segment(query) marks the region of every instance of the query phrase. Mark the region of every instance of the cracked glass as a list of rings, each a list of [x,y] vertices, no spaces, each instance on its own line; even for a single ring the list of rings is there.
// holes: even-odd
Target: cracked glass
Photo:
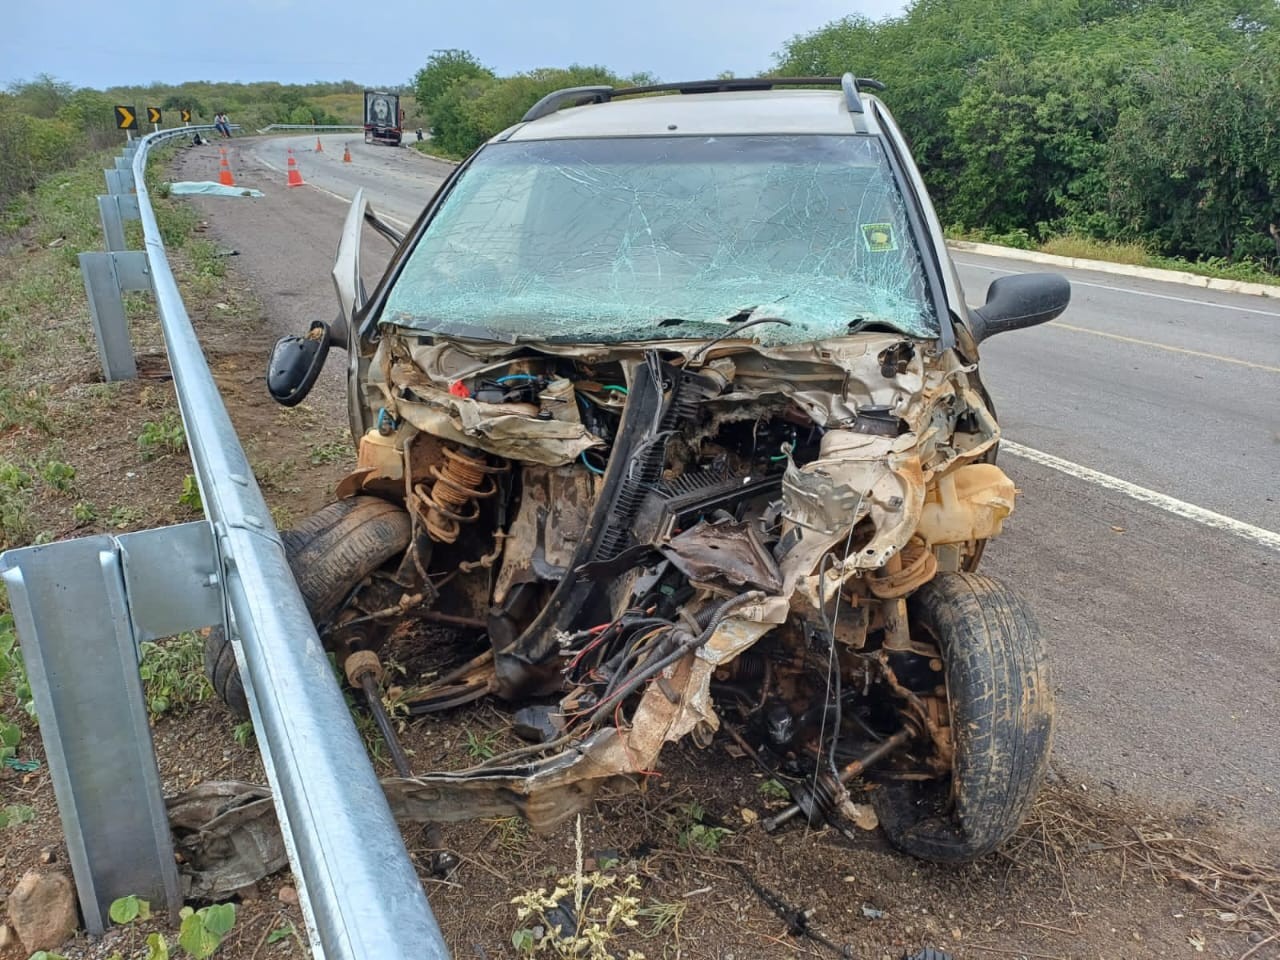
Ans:
[[[835,338],[875,325],[928,339],[939,335],[939,323],[926,290],[922,263],[882,147],[869,135],[823,136],[650,137],[506,142],[487,146],[462,174],[416,245],[385,302],[380,322],[428,332],[515,342],[522,340],[604,342],[715,337],[741,318],[777,317],[793,325],[763,324],[743,332],[765,343],[782,343]]]

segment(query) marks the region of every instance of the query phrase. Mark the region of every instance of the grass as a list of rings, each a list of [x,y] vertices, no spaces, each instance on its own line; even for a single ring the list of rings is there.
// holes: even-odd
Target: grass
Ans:
[[[777,800],[784,801],[790,799],[790,794],[784,785],[777,780],[771,778],[761,782],[758,787],[758,792],[765,800]]]
[[[1050,237],[1039,243],[1026,230],[1020,229],[1001,234],[988,231],[948,228],[948,239],[987,243],[1040,252],[1056,256],[1186,272],[1220,279],[1280,285],[1280,277],[1255,261],[1229,261],[1224,258],[1216,257],[1195,261],[1163,256],[1152,252],[1142,243],[1101,240],[1078,234],[1066,234]]]
[[[321,442],[311,445],[308,456],[309,462],[313,465],[322,465],[346,462],[354,459],[354,452],[347,434],[340,440]]]
[[[41,479],[51,488],[61,493],[69,493],[73,491],[76,474],[75,468],[58,460],[50,460],[43,464],[40,470]]]
[[[411,129],[405,136],[405,143],[412,148],[425,155],[432,157],[438,157],[457,162],[465,160],[468,154],[464,153],[454,153],[441,147],[441,145],[429,139],[417,141]]]
[[[706,822],[707,812],[699,802],[693,801],[678,808],[684,819],[678,826],[677,841],[679,848],[690,852],[714,855],[718,853],[723,842],[733,832],[727,828]]]
[[[137,445],[145,460],[150,460],[169,454],[181,453],[185,448],[186,441],[184,428],[180,419],[176,413],[168,412],[158,421],[149,421],[145,423],[137,439]]]
[[[33,490],[33,479],[31,475],[16,465],[5,461],[0,461],[0,548],[6,549],[28,543],[33,532],[29,514]]]
[[[468,756],[473,760],[482,761],[492,758],[496,753],[496,747],[503,731],[489,731],[478,734],[467,728],[465,732],[466,744],[465,749]]]
[[[196,477],[192,474],[186,474],[183,479],[182,493],[178,496],[178,504],[195,513],[203,512],[203,505]]]
[[[1077,235],[1066,235],[1052,238],[1039,245],[1039,250],[1045,253],[1072,258],[1102,260],[1117,263],[1144,266],[1151,265],[1151,253],[1142,245],[1134,242],[1126,243],[1111,241],[1103,241]]]
[[[214,692],[203,670],[203,639],[195,633],[186,633],[162,642],[146,642],[141,645],[142,654],[140,671],[149,712],[154,719],[171,712],[184,713],[192,707],[209,699]]]

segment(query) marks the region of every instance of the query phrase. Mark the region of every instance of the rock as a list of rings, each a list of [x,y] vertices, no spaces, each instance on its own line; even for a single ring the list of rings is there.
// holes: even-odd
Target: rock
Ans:
[[[12,948],[16,943],[16,935],[11,927],[6,924],[0,924],[0,952],[6,951]]]
[[[299,897],[296,888],[287,885],[281,887],[277,893],[277,899],[281,902],[288,905],[299,905]]]
[[[39,858],[41,863],[46,865],[55,863],[58,859],[57,854],[57,848],[53,846],[46,846],[40,850]]]
[[[7,901],[7,908],[11,922],[28,953],[44,950],[52,950],[59,946],[77,930],[78,922],[75,888],[69,877],[59,871],[43,871],[32,869],[23,876]]]

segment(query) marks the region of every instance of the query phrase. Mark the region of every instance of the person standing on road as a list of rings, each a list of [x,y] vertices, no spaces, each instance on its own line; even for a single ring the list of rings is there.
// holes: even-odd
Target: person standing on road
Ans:
[[[219,111],[215,116],[215,127],[226,139],[232,136],[228,118],[224,111]]]

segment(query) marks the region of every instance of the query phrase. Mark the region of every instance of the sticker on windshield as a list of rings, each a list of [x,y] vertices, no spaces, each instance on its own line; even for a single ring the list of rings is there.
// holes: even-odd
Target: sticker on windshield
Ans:
[[[893,233],[893,229],[891,223],[870,223],[860,225],[866,247],[869,252],[888,252],[897,250],[897,245]]]

